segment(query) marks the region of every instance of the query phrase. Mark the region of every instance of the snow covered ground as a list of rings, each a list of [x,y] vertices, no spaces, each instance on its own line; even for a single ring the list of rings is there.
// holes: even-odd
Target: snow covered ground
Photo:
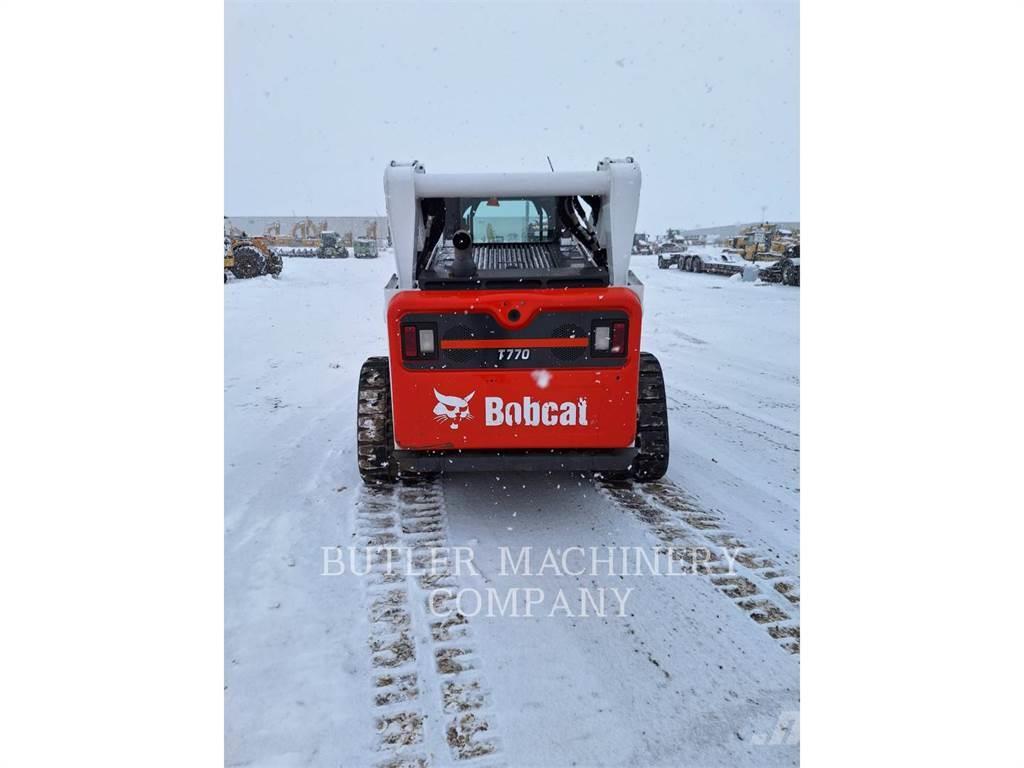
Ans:
[[[382,288],[394,266],[387,251],[377,260],[286,259],[282,277],[229,282],[225,287],[225,697],[226,764],[259,766],[468,765],[473,766],[792,765],[798,762],[799,654],[799,289],[657,268],[654,256],[635,256],[632,268],[646,284],[644,348],[658,355],[666,372],[673,455],[665,484],[621,489],[573,475],[463,475],[374,495],[362,490],[354,459],[356,379],[364,358],[385,353]],[[323,576],[325,547],[334,554],[383,536],[415,548],[431,543],[472,548],[475,570],[443,573],[442,583],[482,593],[537,589],[545,595],[531,617],[473,615],[465,622],[439,622],[427,611],[427,580],[410,575],[393,581],[379,574]],[[732,547],[736,574],[676,576],[538,569],[543,553],[679,546]],[[580,616],[579,588],[616,598],[630,588],[622,613]],[[502,574],[502,545],[516,555],[533,547],[532,573]],[[548,615],[558,592],[568,596],[569,610]]]

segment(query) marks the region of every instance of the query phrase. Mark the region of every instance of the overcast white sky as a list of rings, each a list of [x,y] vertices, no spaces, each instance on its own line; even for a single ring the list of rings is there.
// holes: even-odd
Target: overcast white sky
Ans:
[[[547,170],[547,153],[558,170],[591,170],[602,156],[634,156],[644,175],[638,230],[657,233],[671,226],[688,228],[757,220],[764,205],[770,220],[799,220],[799,7],[796,2],[749,2],[515,4],[227,2],[225,21],[225,213],[229,215],[361,215],[385,212],[381,177],[387,161],[417,159],[436,172]]]

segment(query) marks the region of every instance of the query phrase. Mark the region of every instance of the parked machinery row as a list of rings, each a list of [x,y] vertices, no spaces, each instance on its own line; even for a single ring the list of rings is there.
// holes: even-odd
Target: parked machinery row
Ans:
[[[649,252],[657,254],[659,269],[674,267],[684,271],[713,273],[729,276],[750,271],[763,281],[796,286],[800,285],[799,230],[786,229],[776,224],[765,223],[745,227],[738,234],[717,242],[724,247],[715,255],[707,253],[708,248],[699,248],[700,253],[690,252],[689,246],[707,246],[707,235],[684,234],[681,230],[669,229],[664,237],[652,244],[645,235],[638,235],[634,240],[634,253]],[[758,262],[771,261],[763,268]]]
[[[756,270],[758,279],[767,282],[795,286],[800,286],[800,245],[796,244],[788,247],[779,259],[766,266],[759,266],[751,263],[745,259],[743,251],[733,248],[726,248],[716,255],[689,253],[683,250],[658,254],[658,267],[663,270],[674,266],[683,271],[731,276],[735,274],[741,274],[748,269]]]
[[[378,248],[377,239],[370,237],[352,237],[330,230],[319,233],[319,246],[311,248],[287,248],[279,249],[286,255],[300,257],[314,257],[324,259],[349,258],[349,242],[351,243],[352,255],[356,258],[378,258]]]
[[[319,246],[313,248],[272,246],[264,236],[250,237],[244,231],[239,235],[226,234],[224,238],[224,283],[230,278],[243,279],[264,275],[279,276],[283,269],[283,255],[332,259],[348,257],[349,252],[338,232],[326,231],[321,233]],[[355,237],[353,241],[352,250],[355,258],[378,258],[378,243],[373,237]]]

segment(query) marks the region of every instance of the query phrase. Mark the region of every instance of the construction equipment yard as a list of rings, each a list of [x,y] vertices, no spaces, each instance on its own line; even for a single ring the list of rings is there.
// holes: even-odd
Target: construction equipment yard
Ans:
[[[795,765],[799,758],[799,290],[660,268],[654,255],[633,257],[632,269],[646,286],[643,343],[663,365],[673,449],[667,476],[651,484],[617,484],[573,473],[484,473],[446,476],[411,485],[363,486],[355,458],[357,378],[362,360],[386,347],[381,290],[395,266],[389,249],[374,260],[290,259],[279,278],[264,276],[225,285],[225,586],[226,762],[230,765]],[[445,563],[432,573],[371,568],[361,577],[341,553],[384,543],[407,550],[418,564],[434,549],[472,552],[471,569]],[[675,571],[650,566],[660,557],[677,565]]]
[[[922,221],[974,233],[1015,220],[1021,150],[1012,88],[1020,27],[1011,4],[887,4],[876,12],[798,2],[229,2],[133,6],[128,16],[86,3],[12,3],[10,149],[12,260],[7,294],[5,604],[3,690],[13,716],[0,745],[0,766],[73,766],[96,754],[104,768],[768,768],[1017,765],[1023,667],[1013,604],[990,584],[1012,584],[1020,568],[965,541],[964,511],[999,543],[1017,541],[1021,419],[1019,280],[966,284],[957,268],[921,270]],[[45,234],[70,233],[53,278],[27,257]],[[848,279],[867,242],[885,244],[885,279]],[[222,218],[223,283],[210,274],[212,254],[182,254],[182,245],[214,246]],[[813,251],[808,294],[800,291],[803,230]],[[866,221],[866,238],[821,235],[848,231]],[[114,256],[140,244],[145,257]]]

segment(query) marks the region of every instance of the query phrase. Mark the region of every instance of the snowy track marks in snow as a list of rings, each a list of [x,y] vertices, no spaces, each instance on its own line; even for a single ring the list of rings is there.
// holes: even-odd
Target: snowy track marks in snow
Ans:
[[[359,547],[393,547],[408,554],[413,569],[408,574],[404,565],[389,568],[382,558],[375,559],[366,577],[366,601],[370,630],[368,643],[374,675],[372,700],[374,704],[377,748],[383,757],[376,768],[426,768],[433,763],[491,766],[500,755],[500,742],[495,733],[493,714],[488,711],[491,698],[479,671],[479,660],[472,644],[468,618],[454,609],[454,596],[459,589],[449,556],[446,514],[440,480],[425,484],[361,489],[356,510]],[[452,760],[437,758],[448,751]]]
[[[671,408],[692,408],[698,413],[722,424],[730,430],[740,432],[760,439],[772,447],[799,454],[799,433],[772,422],[710,399],[695,392],[670,387],[668,398]],[[792,404],[778,403],[774,407],[783,408],[793,408]]]
[[[800,654],[799,605],[799,581],[790,577],[772,560],[746,544],[731,532],[719,516],[703,509],[687,494],[672,482],[663,480],[646,485],[600,484],[602,492],[616,504],[634,514],[668,547],[672,547],[675,557],[684,560],[700,574],[708,576],[718,590],[761,626],[790,653]]]
[[[460,762],[498,756],[500,745],[493,726],[494,716],[486,710],[491,698],[482,679],[472,640],[468,617],[456,610],[455,601],[458,585],[450,559],[431,565],[432,550],[448,551],[447,520],[441,481],[436,480],[426,484],[401,487],[399,491],[399,513],[404,546],[410,547],[414,565],[419,572],[414,581],[419,593],[417,606],[430,629],[424,638],[433,658],[434,672],[441,676],[438,704],[444,715],[444,739],[453,757]]]
[[[369,632],[368,645],[374,670],[373,687],[377,749],[387,756],[378,764],[379,768],[426,768],[429,764],[423,753],[425,715],[420,704],[419,679],[409,597],[403,574],[388,570],[376,561],[365,577]],[[398,546],[398,519],[393,488],[362,488],[357,502],[356,521],[359,546],[368,548]]]

